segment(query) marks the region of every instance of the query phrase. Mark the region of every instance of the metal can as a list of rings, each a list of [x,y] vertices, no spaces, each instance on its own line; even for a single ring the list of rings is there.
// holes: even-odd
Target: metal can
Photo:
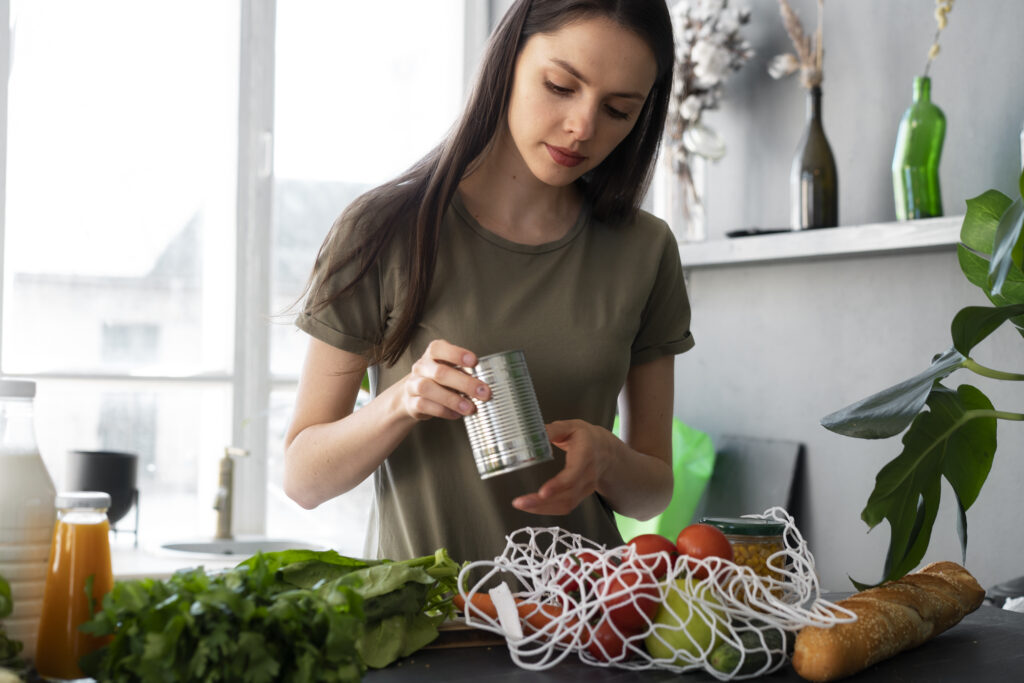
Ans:
[[[475,367],[465,369],[473,376],[488,384],[491,390],[491,400],[483,401],[473,399],[476,409],[474,413],[463,418],[479,475],[484,479],[553,459],[552,452],[523,351],[512,350],[481,357]]]

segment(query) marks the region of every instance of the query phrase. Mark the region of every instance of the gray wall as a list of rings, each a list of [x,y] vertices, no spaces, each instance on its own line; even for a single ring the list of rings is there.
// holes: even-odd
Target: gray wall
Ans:
[[[802,441],[807,447],[801,526],[810,543],[825,588],[849,590],[848,575],[863,581],[880,579],[889,533],[885,524],[868,535],[860,516],[879,468],[901,450],[898,438],[871,442],[840,437],[819,427],[820,416],[924,369],[933,354],[949,348],[949,322],[960,306],[986,303],[982,294],[963,280],[952,249],[930,253],[698,269],[688,273],[696,348],[676,361],[675,415],[712,435],[735,434]],[[830,0],[826,2],[824,120],[838,165],[841,225],[893,221],[894,214],[889,167],[898,121],[910,101],[912,81],[923,69],[935,29],[932,0]],[[956,3],[941,37],[942,51],[931,67],[933,99],[947,114],[948,129],[941,168],[943,200],[947,215],[963,214],[964,200],[992,187],[1011,193],[1020,167],[1019,135],[1024,116],[1024,43],[1018,37],[1024,22],[1024,2],[1015,0]],[[789,164],[803,125],[805,95],[795,75],[775,82],[765,72],[770,57],[790,49],[774,0],[748,0],[754,16],[744,31],[758,55],[729,81],[721,110],[707,114],[707,122],[725,136],[728,155],[708,169],[708,233],[712,240],[737,227],[787,225]],[[986,587],[1024,573],[1024,532],[1020,500],[1024,485],[1024,424],[1001,423],[998,450],[989,480],[968,516],[970,536],[967,565]],[[951,490],[946,485],[927,560],[960,559]],[[1021,339],[1003,331],[978,350],[978,360],[1002,368],[1024,367]],[[961,371],[947,384],[975,383],[1002,409],[1024,411],[1024,386],[1001,386]],[[792,0],[806,27],[815,25],[813,0]],[[507,0],[490,0],[496,16],[508,6]]]
[[[849,226],[895,219],[889,170],[898,123],[911,98],[913,77],[922,74],[935,29],[934,0],[827,0],[825,16],[823,110],[825,129],[838,165],[840,224]],[[1010,193],[1020,168],[1020,134],[1024,116],[1024,45],[1018,33],[1024,22],[1024,4],[1018,0],[985,0],[956,3],[940,38],[941,52],[931,66],[932,98],[947,116],[947,132],[940,171],[944,207],[948,216],[964,213],[964,200],[992,187]],[[774,0],[747,0],[753,17],[743,31],[758,54],[728,81],[721,109],[707,113],[706,122],[726,137],[727,156],[709,168],[708,206],[709,234],[713,237],[735,228],[788,226],[788,178],[790,163],[803,126],[805,94],[796,74],[778,82],[767,76],[766,67],[771,57],[791,49]],[[813,0],[790,0],[808,31],[813,29],[816,15]]]
[[[952,249],[933,253],[693,270],[689,277],[696,348],[677,360],[676,415],[713,435],[731,433],[798,440],[807,445],[802,524],[826,588],[849,589],[847,574],[863,581],[880,579],[889,530],[885,523],[870,534],[859,517],[880,467],[900,452],[899,438],[870,442],[837,436],[819,426],[819,417],[924,369],[933,354],[949,348],[949,321],[961,306],[987,304],[982,294],[962,278]],[[838,163],[842,226],[894,220],[889,169],[897,124],[910,99],[912,79],[922,71],[934,31],[933,0],[830,0],[826,2],[824,108],[825,128]],[[964,200],[992,187],[1011,193],[1020,169],[1019,135],[1024,117],[1024,46],[1016,32],[1024,23],[1024,3],[1015,0],[956,3],[941,37],[942,51],[931,67],[933,100],[946,112],[948,128],[940,174],[946,215],[963,214]],[[776,82],[765,74],[769,58],[790,48],[773,0],[752,0],[753,18],[745,32],[759,54],[728,82],[723,107],[706,120],[727,138],[728,155],[709,169],[708,206],[709,236],[714,239],[737,227],[787,225],[789,167],[804,117],[804,93],[795,76]],[[988,482],[969,514],[968,566],[986,588],[1024,573],[1024,531],[1020,524],[1024,483],[1024,424],[1002,422],[998,428],[999,447]],[[951,489],[943,484],[943,501],[926,560],[960,559]],[[1005,330],[980,348],[977,359],[1003,369],[1024,368],[1024,349],[1020,338]],[[985,391],[999,409],[1024,411],[1024,388],[1018,383],[1001,386],[960,370],[947,384],[971,383]],[[814,24],[813,2],[793,0],[806,26]]]

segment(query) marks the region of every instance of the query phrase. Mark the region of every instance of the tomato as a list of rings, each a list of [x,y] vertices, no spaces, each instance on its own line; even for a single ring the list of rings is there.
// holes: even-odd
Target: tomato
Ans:
[[[612,662],[621,661],[630,655],[625,642],[625,634],[618,632],[608,619],[604,619],[592,633],[590,641],[587,646],[588,651],[596,660],[604,662]]]
[[[634,547],[642,562],[651,569],[656,578],[664,578],[677,555],[677,547],[668,539],[658,534],[642,534],[633,538],[628,544]],[[656,553],[666,553],[668,557],[661,555]]]
[[[683,529],[679,534],[676,541],[676,546],[679,553],[694,559],[699,560],[709,557],[717,557],[733,561],[732,547],[724,533],[714,526],[707,524],[692,524]],[[706,578],[708,574],[707,570],[693,562],[688,562],[693,578],[700,580]]]
[[[602,601],[602,606],[606,616],[623,633],[632,634],[640,632],[647,628],[658,608],[660,596],[655,578],[649,569],[643,564],[628,566],[598,581],[597,589]]]
[[[557,570],[554,578],[555,584],[568,593],[580,590],[580,579],[589,576],[593,581],[603,575],[601,556],[594,551],[584,550],[566,554]]]

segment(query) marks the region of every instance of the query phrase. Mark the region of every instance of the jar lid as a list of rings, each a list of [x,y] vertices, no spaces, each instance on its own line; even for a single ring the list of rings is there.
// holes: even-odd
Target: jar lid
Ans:
[[[29,398],[34,398],[36,391],[36,385],[34,381],[28,380],[14,380],[4,379],[0,381],[0,397]]]
[[[782,535],[785,529],[785,524],[774,520],[755,518],[707,517],[703,517],[700,523],[705,523],[716,527],[726,534],[753,536],[777,536]]]
[[[65,491],[57,494],[55,498],[55,506],[60,509],[81,508],[101,510],[105,510],[109,508],[111,504],[111,497],[109,493],[98,491]]]

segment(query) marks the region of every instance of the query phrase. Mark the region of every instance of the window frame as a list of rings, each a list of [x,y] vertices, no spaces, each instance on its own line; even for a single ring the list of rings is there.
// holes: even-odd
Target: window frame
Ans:
[[[22,376],[37,380],[57,379],[83,381],[111,379],[127,383],[142,382],[224,383],[231,386],[233,423],[231,431],[232,444],[245,448],[251,456],[238,461],[235,470],[235,487],[247,495],[234,497],[233,521],[236,534],[264,534],[266,529],[268,459],[268,427],[271,390],[297,387],[298,376],[275,376],[271,374],[269,310],[272,254],[275,49],[277,0],[240,0],[236,198],[234,364],[230,373],[199,373],[187,376],[141,375],[115,372],[103,373],[36,373]],[[463,0],[463,82],[467,92],[493,22],[492,2]],[[8,133],[8,79],[0,79],[0,322],[3,318],[4,256],[6,231],[7,147]],[[9,73],[11,55],[10,0],[0,0],[0,22],[9,29],[0,32],[0,73]],[[4,351],[0,336],[0,360]]]

